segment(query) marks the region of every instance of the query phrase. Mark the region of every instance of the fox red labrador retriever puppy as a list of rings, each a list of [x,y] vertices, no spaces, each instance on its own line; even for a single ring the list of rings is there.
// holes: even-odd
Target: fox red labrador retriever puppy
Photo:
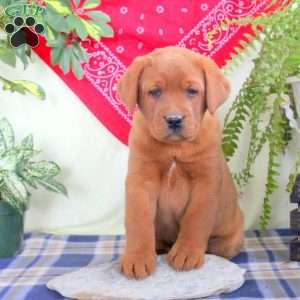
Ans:
[[[186,49],[177,47],[167,47],[158,49],[147,55],[135,59],[119,82],[118,93],[130,111],[134,111],[137,103],[139,109],[135,111],[129,141],[129,155],[128,172],[126,180],[126,236],[127,240],[125,252],[120,261],[120,269],[127,277],[143,278],[155,271],[156,253],[161,252],[168,253],[167,257],[169,264],[177,270],[190,270],[203,265],[205,252],[229,258],[235,256],[242,246],[244,235],[243,216],[237,202],[237,193],[221,148],[221,130],[215,114],[216,110],[227,98],[230,90],[229,83],[215,63],[210,59]]]

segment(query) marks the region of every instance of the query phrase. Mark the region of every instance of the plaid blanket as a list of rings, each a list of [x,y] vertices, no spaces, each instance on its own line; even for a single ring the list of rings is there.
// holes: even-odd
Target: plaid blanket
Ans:
[[[0,259],[0,300],[42,300],[67,299],[46,288],[45,283],[55,276],[78,269],[89,264],[97,264],[117,259],[124,246],[124,236],[57,236],[45,234],[31,233],[25,235],[24,249],[20,255],[12,259]],[[300,264],[295,262],[289,262],[288,244],[292,237],[292,233],[288,230],[283,229],[263,232],[257,231],[248,231],[243,251],[233,261],[248,270],[246,274],[246,281],[242,288],[232,293],[210,298],[211,299],[300,299]]]

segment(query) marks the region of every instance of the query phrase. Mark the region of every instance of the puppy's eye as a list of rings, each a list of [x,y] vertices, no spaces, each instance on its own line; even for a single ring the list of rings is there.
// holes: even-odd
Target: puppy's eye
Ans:
[[[155,88],[153,89],[148,92],[149,95],[155,98],[159,98],[161,95],[161,90],[159,88]]]
[[[198,91],[196,89],[192,88],[187,88],[186,91],[186,95],[189,97],[193,97],[197,95],[198,95]]]

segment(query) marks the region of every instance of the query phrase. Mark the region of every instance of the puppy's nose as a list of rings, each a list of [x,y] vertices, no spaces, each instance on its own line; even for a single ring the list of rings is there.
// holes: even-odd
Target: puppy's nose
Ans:
[[[165,116],[165,119],[167,124],[170,130],[171,129],[176,129],[181,128],[184,117],[181,115],[175,114],[171,114],[173,115],[169,115]]]

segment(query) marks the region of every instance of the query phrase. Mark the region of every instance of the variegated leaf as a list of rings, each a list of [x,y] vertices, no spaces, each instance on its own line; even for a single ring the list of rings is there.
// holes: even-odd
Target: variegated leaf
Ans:
[[[81,21],[87,32],[89,36],[96,40],[97,41],[99,41],[101,36],[101,28],[95,24],[89,21],[82,19],[81,20]]]
[[[106,14],[100,11],[91,11],[86,14],[96,22],[101,24],[104,23],[110,22],[110,17]]]
[[[33,149],[33,135],[31,134],[27,136],[21,141],[21,146],[24,148],[29,149]]]
[[[45,1],[49,7],[50,7],[58,13],[62,15],[67,15],[72,13],[72,11],[70,7],[68,2],[63,0],[45,0]]]
[[[11,125],[6,118],[4,118],[0,120],[0,153],[2,153],[10,149],[14,146],[14,132]]]
[[[19,150],[15,149],[10,149],[12,150],[7,151],[0,156],[0,170],[3,170],[12,172],[16,170],[16,168],[17,164],[21,161],[23,156],[21,155]]]
[[[67,191],[64,185],[60,183],[53,179],[48,178],[43,179],[37,178],[37,182],[46,189],[50,191],[52,191],[58,193],[64,194],[66,196],[68,195]]]
[[[61,170],[60,170],[59,166],[55,163],[50,161],[41,161],[39,162],[34,162],[29,164],[27,169],[29,174],[32,176],[42,178],[50,178],[55,176],[59,174]]]
[[[1,189],[1,181],[3,180],[5,173],[4,171],[0,170],[0,191]]]
[[[31,81],[25,80],[14,80],[10,82],[15,85],[15,89],[12,91],[16,91],[20,93],[24,94],[28,92],[35,96],[39,99],[41,100],[45,100],[46,96],[45,92],[41,86]]]
[[[100,1],[98,0],[85,0],[83,6],[84,9],[93,9],[97,7],[100,3]]]
[[[11,192],[6,185],[2,185],[1,188],[1,199],[6,202],[19,212],[21,214],[23,214],[28,204],[28,197],[25,202],[20,202],[19,199],[14,196]]]
[[[3,179],[3,181],[5,185],[12,195],[22,203],[26,203],[27,202],[28,194],[27,190],[23,182],[22,183],[22,179],[15,174],[13,173],[9,173],[8,176]]]
[[[24,148],[19,151],[21,151],[22,159],[23,161],[27,161],[31,158],[41,153],[41,151],[32,149],[28,149]]]
[[[0,81],[3,85],[3,89],[4,91],[17,92],[23,95],[27,94],[25,93],[30,93],[38,98],[38,99],[43,100],[46,98],[45,93],[42,87],[35,83],[31,81],[25,80],[9,80],[1,76],[0,77]]]
[[[34,188],[37,189],[38,187],[35,180],[35,177],[34,177],[30,174],[26,168],[21,169],[18,173],[18,174],[25,182],[25,183]]]

